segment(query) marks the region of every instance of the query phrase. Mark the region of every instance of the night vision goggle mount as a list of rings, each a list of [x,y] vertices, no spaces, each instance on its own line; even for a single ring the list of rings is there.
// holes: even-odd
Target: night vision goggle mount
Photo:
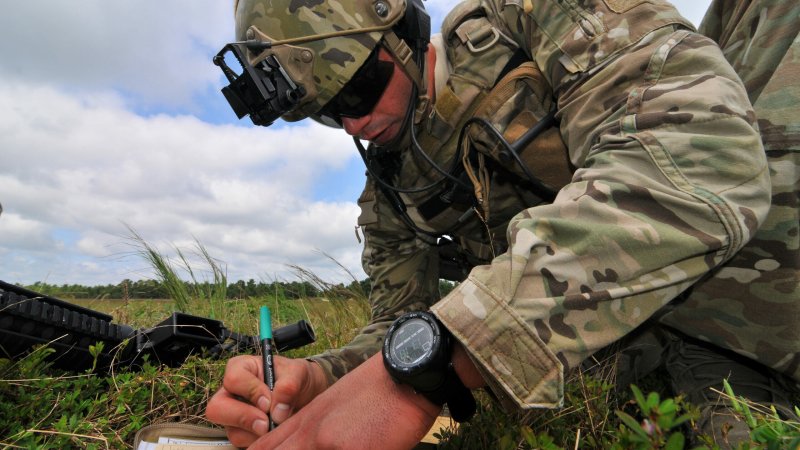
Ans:
[[[254,66],[250,64],[245,51],[261,51],[271,48],[271,42],[253,41],[228,43],[212,60],[220,68],[230,84],[220,90],[240,120],[248,114],[255,125],[268,126],[281,116],[294,108],[306,94],[306,89],[292,80],[274,54],[266,57]],[[226,64],[225,55],[230,51],[243,70],[238,74]]]

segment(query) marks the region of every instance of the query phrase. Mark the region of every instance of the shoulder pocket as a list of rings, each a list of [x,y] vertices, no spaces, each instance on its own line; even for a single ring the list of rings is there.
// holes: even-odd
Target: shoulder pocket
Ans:
[[[529,130],[535,126],[555,108],[552,93],[549,86],[539,70],[533,62],[525,62],[505,75],[484,99],[477,109],[475,115],[485,119],[501,134],[507,142],[514,144]],[[567,149],[561,138],[558,126],[554,124],[547,128],[523,148],[518,150],[520,158],[527,168],[535,177],[556,190],[570,182],[573,170],[569,162]],[[500,163],[502,167],[523,178],[528,178],[518,162],[508,154],[505,147],[496,138],[482,127],[472,126],[468,132],[475,150]]]
[[[467,0],[460,3],[450,11],[444,20],[441,28],[441,32],[444,37],[449,40],[454,32],[456,27],[466,20],[471,17],[478,17],[486,15],[480,0]]]

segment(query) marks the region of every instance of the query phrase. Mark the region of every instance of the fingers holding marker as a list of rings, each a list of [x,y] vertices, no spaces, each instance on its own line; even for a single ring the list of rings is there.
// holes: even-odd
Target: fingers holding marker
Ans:
[[[223,379],[223,385],[210,401],[207,413],[209,420],[227,426],[232,426],[260,434],[262,430],[257,420],[268,420],[267,413],[271,415],[276,424],[283,422],[327,387],[324,375],[315,371],[322,371],[317,364],[306,360],[275,357],[276,372],[282,374],[277,379],[274,392],[270,391],[263,380],[262,360],[259,356],[236,356],[228,362]]]
[[[210,421],[224,426],[230,441],[238,446],[245,446],[268,432],[267,414],[262,409],[240,399],[240,397],[233,395],[222,386],[212,397],[207,406],[206,415]]]
[[[276,370],[280,375],[272,392],[271,403],[271,412],[273,420],[278,423],[282,423],[298,410],[302,408],[317,396],[328,388],[327,379],[321,367],[315,362],[302,359],[290,359],[276,356],[275,360]]]
[[[271,393],[263,381],[261,366],[261,359],[256,356],[237,356],[228,361],[223,379],[223,387],[232,395],[238,396],[254,405],[261,406],[265,399],[268,403],[271,397]]]

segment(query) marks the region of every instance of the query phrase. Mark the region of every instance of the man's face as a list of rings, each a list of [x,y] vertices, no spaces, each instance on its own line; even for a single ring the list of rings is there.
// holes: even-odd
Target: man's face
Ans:
[[[370,113],[364,116],[357,118],[341,117],[342,126],[349,135],[381,145],[391,142],[402,130],[403,123],[412,91],[412,82],[386,50],[381,47],[378,54],[380,60],[394,62],[394,72],[384,92]]]

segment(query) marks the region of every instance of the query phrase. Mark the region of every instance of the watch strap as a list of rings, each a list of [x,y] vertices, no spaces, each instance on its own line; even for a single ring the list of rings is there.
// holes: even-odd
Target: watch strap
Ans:
[[[447,388],[447,404],[452,418],[457,422],[461,423],[469,420],[474,414],[476,410],[476,402],[471,390],[464,386],[457,374],[452,363],[448,366],[448,377],[453,379],[448,381]]]
[[[457,422],[461,423],[469,420],[474,414],[476,410],[476,402],[470,389],[465,386],[456,372],[453,364],[451,361],[447,367],[446,377],[442,387],[433,391],[427,392],[417,391],[433,403],[440,405],[447,404],[451,417]],[[452,345],[452,336],[447,336],[451,342],[447,345]],[[440,324],[445,333],[450,333]]]

